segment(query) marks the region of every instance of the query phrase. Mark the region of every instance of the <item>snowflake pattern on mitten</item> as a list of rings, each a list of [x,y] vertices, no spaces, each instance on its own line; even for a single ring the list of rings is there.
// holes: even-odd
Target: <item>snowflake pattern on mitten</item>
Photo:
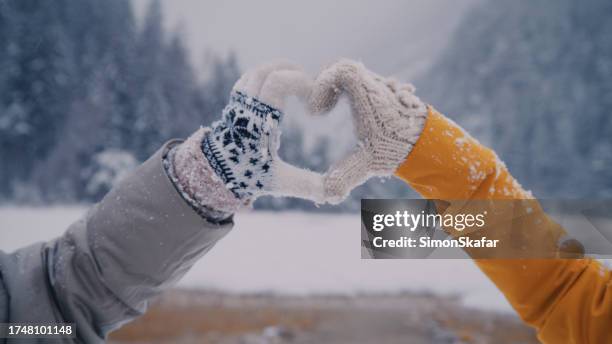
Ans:
[[[275,148],[271,147],[277,140],[279,133],[277,129],[282,116],[282,112],[260,101],[235,90],[231,95],[229,104],[224,108],[221,120],[212,123],[212,129],[204,138],[201,145],[201,149],[215,172],[223,181],[228,189],[238,198],[243,199],[262,193],[270,183],[273,158],[272,153]]]

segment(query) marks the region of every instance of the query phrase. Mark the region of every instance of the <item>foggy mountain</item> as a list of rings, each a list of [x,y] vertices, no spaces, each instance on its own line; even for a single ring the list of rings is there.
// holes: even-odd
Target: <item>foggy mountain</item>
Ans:
[[[605,0],[578,2],[569,0],[551,1],[491,1],[478,6],[464,18],[446,50],[425,76],[417,83],[421,97],[464,126],[484,143],[494,148],[520,182],[537,196],[570,198],[612,195],[612,42],[612,3]]]

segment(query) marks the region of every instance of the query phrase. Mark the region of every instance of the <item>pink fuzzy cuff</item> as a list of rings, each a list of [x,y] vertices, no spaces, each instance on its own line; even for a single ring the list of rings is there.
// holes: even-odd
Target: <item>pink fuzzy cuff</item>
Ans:
[[[201,143],[209,128],[200,128],[184,142],[170,151],[167,158],[169,165],[167,169],[170,176],[179,191],[182,193],[183,197],[195,207],[200,209],[206,216],[216,219],[229,216],[245,205],[245,204],[233,195],[231,191],[226,188],[223,182],[215,173],[203,154],[201,148]]]

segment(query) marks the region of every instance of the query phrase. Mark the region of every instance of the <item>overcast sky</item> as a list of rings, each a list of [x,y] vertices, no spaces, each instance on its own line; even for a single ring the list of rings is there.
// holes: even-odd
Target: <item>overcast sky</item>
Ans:
[[[467,9],[480,0],[391,0],[381,1],[333,0],[290,1],[284,0],[230,1],[173,0],[162,1],[167,27],[171,29],[181,28],[196,65],[202,65],[206,50],[222,53],[232,50],[236,52],[242,69],[277,58],[288,58],[302,64],[310,71],[317,71],[321,66],[341,57],[347,57],[363,61],[371,68],[383,74],[396,74],[410,78],[425,68],[447,42],[452,31]],[[137,14],[141,15],[149,0],[134,0]]]
[[[180,29],[190,50],[194,64],[200,72],[200,77],[204,77],[206,51],[223,54],[233,50],[237,55],[242,71],[273,59],[286,58],[299,63],[314,75],[324,66],[341,57],[363,61],[367,67],[384,76],[392,75],[402,81],[410,81],[426,70],[437,55],[446,45],[458,23],[469,8],[482,0],[332,0],[289,1],[284,0],[231,1],[171,0],[162,1],[167,28],[171,30]],[[335,160],[343,156],[353,148],[356,140],[353,133],[349,107],[346,102],[342,102],[327,116],[307,116],[302,105],[290,102],[287,112],[293,114],[284,120],[283,126],[299,126],[303,128],[305,149],[314,149],[316,143],[322,138],[334,138],[334,144],[330,149],[329,156]],[[150,0],[134,0],[137,15],[141,17]]]

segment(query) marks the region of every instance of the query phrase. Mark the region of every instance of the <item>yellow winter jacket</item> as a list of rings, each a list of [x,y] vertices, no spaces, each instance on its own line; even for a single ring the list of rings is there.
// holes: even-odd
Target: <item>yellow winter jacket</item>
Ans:
[[[612,343],[612,280],[610,271],[593,259],[560,259],[475,259],[476,264],[499,288],[522,319],[537,330],[539,339],[544,343]],[[408,157],[396,171],[396,175],[408,183],[425,198],[446,200],[527,199],[533,198],[512,177],[493,151],[483,146],[467,134],[458,126],[430,107],[427,121],[421,136]],[[527,238],[538,236],[537,240],[528,240],[529,249],[542,250],[553,248],[557,251],[558,243],[563,241],[564,231],[538,208],[535,216],[530,216],[527,224],[513,227],[514,235],[523,235]]]

